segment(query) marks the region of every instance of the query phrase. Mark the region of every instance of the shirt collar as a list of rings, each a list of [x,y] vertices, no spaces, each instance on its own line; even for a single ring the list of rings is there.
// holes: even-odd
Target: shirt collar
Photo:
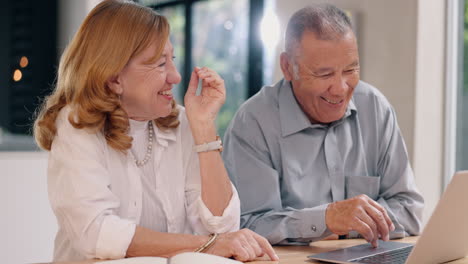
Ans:
[[[158,143],[162,146],[167,147],[169,143],[169,141],[176,141],[176,129],[162,129],[158,128],[154,121],[152,123],[155,134],[155,138]]]
[[[283,79],[280,88],[278,101],[279,107],[280,121],[281,125],[282,135],[284,137],[302,130],[310,126],[311,124],[308,118],[301,108],[296,100],[292,91],[291,82]]]
[[[316,128],[333,126],[337,125],[341,123],[347,118],[357,111],[356,107],[354,103],[354,98],[351,99],[346,110],[345,115],[341,119],[336,121],[329,124],[312,124],[306,115],[301,108],[294,95],[292,89],[291,82],[283,79],[280,87],[278,103],[279,103],[279,109],[281,128],[283,137],[296,133],[310,127],[311,128]]]

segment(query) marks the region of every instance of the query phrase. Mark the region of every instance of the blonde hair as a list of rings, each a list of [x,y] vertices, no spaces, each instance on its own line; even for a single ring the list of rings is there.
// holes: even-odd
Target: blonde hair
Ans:
[[[156,58],[161,55],[169,34],[169,25],[166,19],[149,8],[128,1],[106,0],[95,7],[87,16],[61,58],[59,66],[56,87],[50,96],[46,97],[38,112],[34,127],[35,140],[42,149],[50,150],[56,133],[55,121],[61,109],[67,105],[71,105],[71,111],[68,117],[69,122],[77,129],[91,129],[95,131],[102,131],[108,144],[113,148],[120,151],[125,151],[131,147],[132,139],[128,134],[129,124],[128,116],[122,107],[118,96],[107,86],[106,81],[120,73],[130,59],[138,54],[148,47],[155,38],[158,42],[156,53]],[[172,111],[168,116],[154,120],[156,125],[163,129],[175,128],[179,125],[177,105],[173,99],[172,104]]]

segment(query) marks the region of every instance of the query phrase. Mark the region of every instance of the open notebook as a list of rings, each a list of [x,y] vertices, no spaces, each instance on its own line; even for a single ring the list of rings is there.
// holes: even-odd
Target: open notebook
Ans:
[[[242,262],[209,254],[201,253],[187,252],[178,254],[168,259],[159,257],[139,257],[122,259],[116,260],[112,260],[96,262],[95,264],[242,264]]]

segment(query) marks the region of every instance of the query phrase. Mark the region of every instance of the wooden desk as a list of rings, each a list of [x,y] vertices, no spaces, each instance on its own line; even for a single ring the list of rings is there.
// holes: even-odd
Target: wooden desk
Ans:
[[[310,246],[275,246],[274,248],[276,252],[280,259],[281,260],[277,262],[269,261],[259,261],[247,262],[250,264],[293,264],[316,263],[324,263],[322,262],[308,260],[307,256],[314,254],[326,252],[338,249],[356,245],[366,243],[366,241],[362,239],[349,239],[345,240],[331,240],[315,242],[310,244]],[[418,237],[410,237],[402,239],[394,240],[394,241],[410,243],[415,243]],[[468,264],[468,257],[455,261],[448,263],[452,264]]]
[[[247,264],[288,264],[321,263],[321,262],[312,261],[307,259],[307,256],[314,254],[325,252],[356,245],[366,243],[366,241],[362,239],[349,239],[345,240],[332,240],[315,242],[310,244],[310,246],[275,246],[274,248],[276,252],[280,259],[280,261],[272,261],[260,260],[249,262]],[[414,243],[417,241],[417,237],[409,237],[404,239],[394,240],[396,241],[410,243]],[[57,263],[48,263],[51,264],[91,264],[99,260],[79,262]],[[468,264],[468,257],[455,261],[448,263],[452,264]]]

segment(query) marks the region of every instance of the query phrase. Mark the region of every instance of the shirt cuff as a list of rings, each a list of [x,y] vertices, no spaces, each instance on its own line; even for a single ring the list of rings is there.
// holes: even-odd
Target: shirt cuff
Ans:
[[[135,233],[136,228],[136,224],[134,222],[124,219],[122,219],[114,215],[110,215],[105,217],[101,225],[101,226],[96,246],[96,258],[103,259],[117,259],[126,257],[126,252],[132,240]]]
[[[240,222],[240,202],[236,188],[231,183],[232,189],[232,196],[230,201],[228,205],[223,212],[222,216],[214,216],[211,212],[206,206],[201,197],[201,195],[198,199],[198,208],[200,213],[200,217],[201,221],[209,233],[222,233],[231,232],[239,230]]]
[[[300,237],[307,238],[315,238],[323,236],[329,233],[326,224],[325,214],[328,204],[324,204],[313,208],[306,208],[296,212],[301,215],[298,217]]]

